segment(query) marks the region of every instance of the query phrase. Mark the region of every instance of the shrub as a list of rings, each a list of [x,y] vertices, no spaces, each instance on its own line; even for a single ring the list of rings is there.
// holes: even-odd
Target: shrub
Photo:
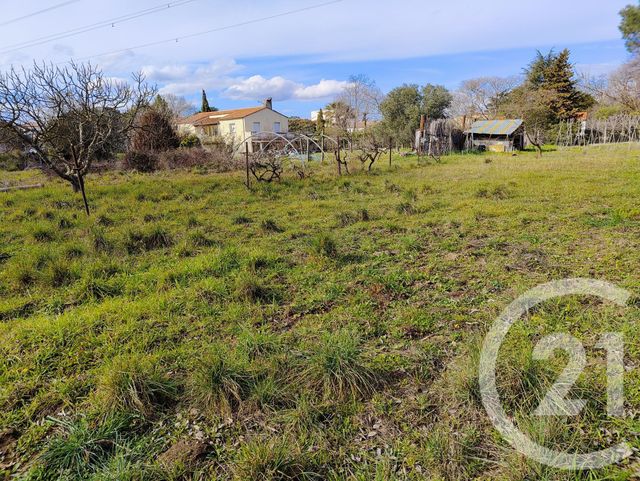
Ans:
[[[137,122],[137,128],[134,133],[131,143],[133,151],[150,151],[154,152],[177,148],[181,142],[175,131],[170,116],[156,109],[152,108],[143,112]]]
[[[194,134],[190,134],[183,136],[180,141],[180,147],[183,148],[192,148],[201,147],[201,142],[199,138]]]
[[[241,159],[235,159],[230,151],[221,148],[209,149],[196,147],[188,149],[183,149],[164,151],[159,154],[159,166],[164,169],[189,169],[197,167],[205,167],[216,172],[224,172],[236,170],[242,166]]]
[[[125,154],[124,161],[124,166],[126,169],[135,170],[146,173],[155,171],[158,165],[158,159],[157,155],[149,151],[130,150]]]
[[[17,171],[24,170],[26,167],[28,162],[28,158],[18,150],[14,150],[4,153],[0,153],[0,170],[11,171]]]

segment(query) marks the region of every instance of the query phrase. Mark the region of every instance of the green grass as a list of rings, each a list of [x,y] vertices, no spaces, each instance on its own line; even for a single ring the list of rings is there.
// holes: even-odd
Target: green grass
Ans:
[[[84,217],[81,199],[64,183],[25,172],[3,173],[9,184],[45,182],[44,189],[0,193],[0,471],[24,479],[350,480],[632,480],[633,462],[593,472],[571,473],[544,468],[512,451],[491,425],[480,402],[477,378],[478,345],[494,318],[518,295],[542,282],[567,277],[588,277],[609,280],[639,296],[640,234],[640,149],[625,147],[547,151],[541,160],[533,154],[446,157],[438,164],[410,157],[377,164],[372,171],[336,178],[334,164],[310,165],[311,176],[301,180],[292,172],[282,182],[245,189],[241,173],[161,172],[150,174],[112,173],[90,176],[86,185],[94,215]],[[602,332],[620,330],[626,334],[628,360],[635,366],[640,349],[638,302],[624,310],[586,299],[570,298],[546,304],[514,327],[501,351],[498,385],[506,407],[522,429],[548,446],[581,451],[605,447],[622,438],[640,448],[638,420],[607,418],[603,352],[593,348]],[[529,415],[566,362],[560,354],[547,364],[531,360],[532,347],[541,336],[565,330],[585,341],[590,365],[573,390],[588,403],[582,415],[552,423]],[[638,369],[627,372],[626,399],[630,411],[640,408]]]

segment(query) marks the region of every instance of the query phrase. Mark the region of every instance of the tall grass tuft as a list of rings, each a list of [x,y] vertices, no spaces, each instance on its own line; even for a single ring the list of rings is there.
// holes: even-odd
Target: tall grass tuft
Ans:
[[[161,226],[157,225],[143,231],[136,230],[132,230],[128,232],[125,242],[125,248],[129,254],[134,254],[169,247],[173,245],[173,240],[168,230]]]
[[[238,452],[234,473],[234,479],[238,481],[305,481],[322,479],[315,467],[311,456],[292,443],[285,440],[271,441],[267,442],[260,440],[256,440],[245,445]]]
[[[178,382],[164,370],[160,360],[156,358],[137,356],[123,356],[116,359],[104,369],[97,382],[97,391],[96,395],[104,411],[118,411],[138,413],[143,416],[148,417],[172,404],[177,398],[180,388]]]
[[[375,372],[364,362],[363,349],[358,333],[353,330],[346,329],[331,333],[324,334],[317,344],[312,345],[309,352],[305,354],[301,371],[296,381],[318,396],[325,400],[352,400],[366,397],[373,392],[378,382]]]
[[[197,361],[188,383],[188,389],[192,405],[203,412],[220,416],[230,416],[238,408],[249,392],[254,380],[248,362],[234,351],[220,347],[217,347]]]

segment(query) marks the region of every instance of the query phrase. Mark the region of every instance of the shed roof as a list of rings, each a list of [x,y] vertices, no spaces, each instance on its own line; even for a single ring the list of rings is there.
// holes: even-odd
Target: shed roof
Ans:
[[[523,124],[523,119],[507,119],[505,120],[495,120],[477,121],[472,124],[471,129],[466,132],[471,134],[494,135],[511,135],[519,129]]]

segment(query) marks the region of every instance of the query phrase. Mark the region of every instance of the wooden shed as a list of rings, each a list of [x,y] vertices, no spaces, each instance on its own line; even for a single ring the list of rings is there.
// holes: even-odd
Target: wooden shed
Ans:
[[[520,119],[508,119],[504,120],[486,120],[474,122],[469,130],[465,131],[467,138],[467,145],[469,149],[485,150],[495,152],[511,152],[515,150],[522,150],[525,145],[524,122]]]

